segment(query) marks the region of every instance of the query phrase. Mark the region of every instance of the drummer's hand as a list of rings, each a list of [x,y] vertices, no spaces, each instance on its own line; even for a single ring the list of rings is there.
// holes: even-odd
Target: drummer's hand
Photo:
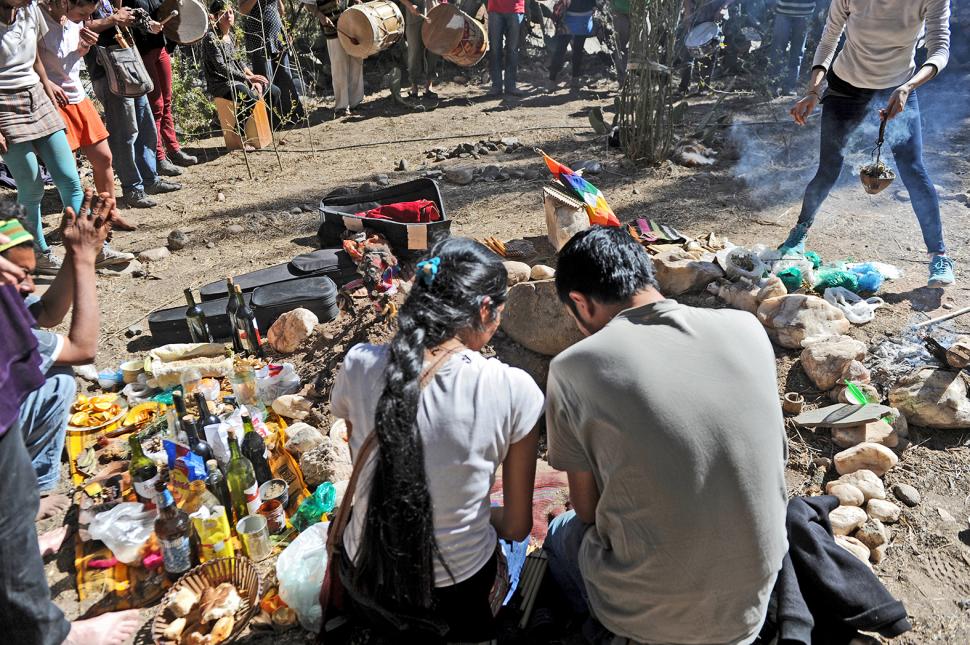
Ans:
[[[250,82],[251,87],[256,94],[261,96],[263,93],[263,88],[264,88],[263,84],[255,80],[256,79],[251,79]]]
[[[159,22],[152,20],[148,24],[148,31],[153,34],[157,34],[161,32],[164,26]]]
[[[114,26],[126,26],[126,27],[134,25],[135,21],[135,16],[129,7],[121,7],[114,12],[111,16]]]
[[[420,17],[424,17],[420,10],[418,9],[416,5],[410,2],[406,2],[405,6],[408,12],[415,16]]]
[[[897,88],[891,95],[888,101],[887,107],[881,111],[889,121],[904,111],[907,102],[913,88],[906,83]]]
[[[807,119],[814,111],[819,99],[818,95],[811,92],[794,104],[790,110],[790,114],[797,125],[806,125]]]

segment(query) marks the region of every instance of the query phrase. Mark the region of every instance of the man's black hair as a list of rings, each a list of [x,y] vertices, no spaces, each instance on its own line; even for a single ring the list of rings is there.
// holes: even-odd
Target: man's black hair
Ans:
[[[651,259],[646,251],[625,229],[616,227],[594,226],[574,235],[559,252],[555,279],[558,295],[561,301],[574,308],[568,294],[574,291],[602,303],[621,303],[648,287],[658,288]]]

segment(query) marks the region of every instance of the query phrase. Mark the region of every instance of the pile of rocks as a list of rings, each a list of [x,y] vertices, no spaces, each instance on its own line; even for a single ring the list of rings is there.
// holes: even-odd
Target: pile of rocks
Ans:
[[[883,444],[863,441],[835,455],[834,466],[840,477],[826,483],[825,492],[838,498],[840,505],[830,513],[829,518],[836,542],[864,562],[878,564],[884,559],[892,537],[891,525],[899,521],[902,511],[901,507],[889,499],[882,477],[899,462],[897,455]],[[911,486],[899,483],[893,486],[893,494],[897,500],[910,507],[918,505],[921,500],[918,491]]]
[[[505,137],[496,139],[482,140],[476,143],[461,143],[451,149],[440,147],[434,148],[425,152],[426,158],[438,162],[448,159],[478,159],[482,156],[502,152],[509,153],[517,151],[523,147],[516,137]]]

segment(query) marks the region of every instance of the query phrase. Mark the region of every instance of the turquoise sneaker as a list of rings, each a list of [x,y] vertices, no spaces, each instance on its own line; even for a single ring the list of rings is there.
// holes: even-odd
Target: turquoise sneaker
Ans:
[[[945,287],[952,286],[955,282],[955,275],[954,271],[955,265],[954,261],[946,255],[933,255],[929,265],[929,274],[928,287]]]
[[[787,239],[777,248],[783,256],[792,253],[804,255],[805,251],[805,243],[810,225],[806,223],[802,223],[797,225],[789,232]]]

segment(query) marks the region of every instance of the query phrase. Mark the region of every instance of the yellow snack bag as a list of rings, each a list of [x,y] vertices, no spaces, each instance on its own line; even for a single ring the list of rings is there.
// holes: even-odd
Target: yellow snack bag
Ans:
[[[205,510],[198,511],[190,516],[196,533],[199,538],[200,550],[199,557],[201,562],[222,557],[233,557],[235,551],[226,509],[221,506],[216,506],[214,510],[208,515]]]

